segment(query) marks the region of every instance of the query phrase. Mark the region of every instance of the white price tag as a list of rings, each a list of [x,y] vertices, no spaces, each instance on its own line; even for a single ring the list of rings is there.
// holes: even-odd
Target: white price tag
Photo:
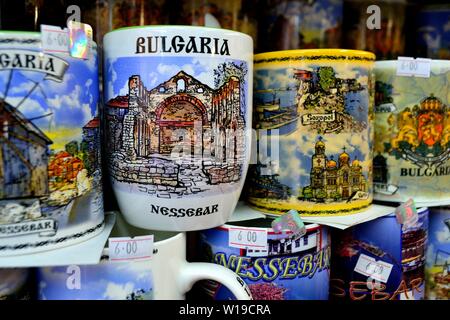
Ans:
[[[398,57],[397,68],[397,76],[413,76],[418,77],[429,78],[431,70],[431,59],[419,58],[415,59],[411,57]]]
[[[69,54],[69,33],[67,28],[62,29],[58,26],[44,25],[40,25],[41,35],[42,51],[48,53],[54,53]]]
[[[363,254],[360,255],[354,270],[359,273],[365,275],[381,282],[386,283],[388,280],[393,267],[393,265],[383,261],[377,261],[373,258]]]
[[[256,228],[234,227],[229,228],[229,246],[232,247],[245,249],[250,248],[257,250],[267,250],[267,229],[263,228]]]
[[[143,236],[131,238],[127,237],[119,238],[109,238],[109,261],[125,261],[143,259],[150,259],[153,253],[153,242],[154,238],[153,234],[148,236]]]

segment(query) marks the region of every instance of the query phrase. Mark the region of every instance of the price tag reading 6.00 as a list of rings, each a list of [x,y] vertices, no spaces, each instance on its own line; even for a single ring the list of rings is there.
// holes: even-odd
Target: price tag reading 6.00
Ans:
[[[256,228],[234,227],[229,227],[229,246],[232,247],[245,249],[250,248],[257,250],[267,250],[267,229],[263,228]]]
[[[415,59],[411,57],[398,57],[397,70],[397,76],[409,76],[409,77],[413,76],[418,77],[429,78],[431,70],[431,59],[419,58]]]
[[[109,238],[109,261],[125,261],[141,259],[148,259],[152,257],[153,251],[153,235],[146,236],[131,238]]]

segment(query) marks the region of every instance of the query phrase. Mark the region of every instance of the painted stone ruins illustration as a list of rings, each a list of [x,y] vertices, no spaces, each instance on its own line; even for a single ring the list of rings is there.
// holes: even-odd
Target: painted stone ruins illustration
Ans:
[[[209,190],[213,191],[215,186],[237,182],[241,177],[244,154],[244,138],[245,120],[243,111],[242,80],[238,75],[231,75],[214,89],[198,80],[184,71],[179,71],[168,80],[157,85],[152,89],[147,89],[140,75],[131,75],[128,80],[128,93],[111,99],[107,102],[107,120],[110,145],[107,146],[110,171],[114,180],[119,183],[138,184],[138,191],[164,198],[181,197]]]

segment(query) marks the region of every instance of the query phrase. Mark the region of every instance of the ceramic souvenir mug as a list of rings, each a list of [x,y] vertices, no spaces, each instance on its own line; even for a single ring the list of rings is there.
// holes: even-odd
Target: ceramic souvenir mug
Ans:
[[[119,29],[106,34],[104,38],[105,74],[105,110],[107,137],[107,158],[111,183],[121,211],[130,224],[144,228],[171,231],[185,231],[209,228],[225,223],[236,206],[245,177],[250,155],[250,128],[252,93],[252,40],[250,36],[233,31],[201,27],[175,26],[147,26]]]
[[[0,100],[0,197],[0,256],[31,253],[58,248],[84,241],[100,233],[104,225],[100,156],[100,123],[97,112],[98,92],[98,75],[96,45],[93,44],[87,59],[76,58],[64,53],[42,52],[41,33],[0,31],[0,89],[3,94]]]
[[[30,298],[29,286],[27,286],[27,282],[29,279],[29,269],[7,268],[9,269],[0,269],[0,300],[29,300]]]
[[[116,225],[110,236],[115,237],[129,237],[154,235],[153,255],[150,259],[125,261],[109,261],[109,251],[117,248],[105,248],[100,263],[96,265],[76,265],[39,268],[37,272],[38,298],[42,300],[132,300],[182,300],[195,282],[206,279],[214,280],[219,282],[231,290],[238,299],[247,300],[251,299],[250,291],[243,280],[226,268],[209,263],[187,263],[186,258],[186,233],[154,232],[133,227],[126,223],[121,217],[117,217]]]
[[[318,49],[316,50],[293,50],[256,54],[255,59],[254,119],[253,124],[258,136],[258,157],[255,164],[251,164],[245,189],[247,202],[253,207],[273,216],[295,209],[305,216],[342,215],[357,213],[369,207],[372,201],[372,176],[373,110],[373,68],[375,56],[370,52],[336,49]]]
[[[329,286],[329,276],[330,242],[327,228],[316,224],[306,224],[306,235],[298,236],[287,230],[276,232],[271,228],[272,219],[256,219],[246,221],[234,222],[208,230],[199,231],[199,257],[200,261],[212,262],[229,268],[246,282],[255,300],[328,300]],[[233,229],[243,232],[243,237],[256,230],[259,232],[264,229],[267,233],[267,248],[250,246],[246,249],[231,247],[229,243],[229,236]],[[214,281],[203,281],[201,286],[205,293],[216,300],[227,300],[233,298],[233,294],[224,286]]]
[[[394,213],[344,230],[336,230],[332,232],[333,245],[332,250],[331,263],[330,299],[335,300],[420,300],[425,298],[425,262],[428,243],[428,226],[429,212],[428,208],[422,208],[417,211],[418,220],[410,226],[399,224]]]
[[[268,0],[263,0],[259,3],[263,9],[259,18],[259,27],[257,52],[265,52],[278,50],[301,49],[324,48],[338,48],[341,44],[341,39],[343,16],[344,0],[318,0],[314,1],[302,0],[297,1],[283,0],[276,1]]]
[[[450,3],[433,4],[422,6],[418,12],[416,26],[417,26],[416,47],[417,52],[416,56],[437,59],[450,59],[450,35],[446,26],[450,18]]]
[[[429,77],[415,77],[397,75],[397,61],[381,61],[376,63],[375,71],[376,77],[376,90],[375,113],[374,181],[375,199],[380,201],[401,202],[413,198],[417,206],[437,206],[450,204],[450,190],[449,186],[450,168],[450,102],[448,94],[450,88],[448,81],[450,74],[450,61],[442,60],[431,60],[431,72]]]
[[[426,299],[431,300],[450,300],[450,291],[448,290],[448,286],[450,275],[450,207],[437,207],[435,208],[430,208],[429,223],[429,234],[428,239],[429,243],[427,251],[425,271],[426,291]]]

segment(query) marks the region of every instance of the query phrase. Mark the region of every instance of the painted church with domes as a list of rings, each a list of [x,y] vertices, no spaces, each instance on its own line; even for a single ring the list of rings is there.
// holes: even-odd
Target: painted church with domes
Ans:
[[[342,152],[335,161],[334,156],[327,157],[325,153],[325,144],[320,137],[315,146],[315,152],[312,158],[312,165],[310,173],[310,186],[306,187],[310,190],[310,200],[321,202],[337,201],[350,199],[354,193],[358,191],[367,192],[368,187],[367,180],[362,173],[362,167],[356,156],[352,162],[350,156],[346,151],[344,147]]]

